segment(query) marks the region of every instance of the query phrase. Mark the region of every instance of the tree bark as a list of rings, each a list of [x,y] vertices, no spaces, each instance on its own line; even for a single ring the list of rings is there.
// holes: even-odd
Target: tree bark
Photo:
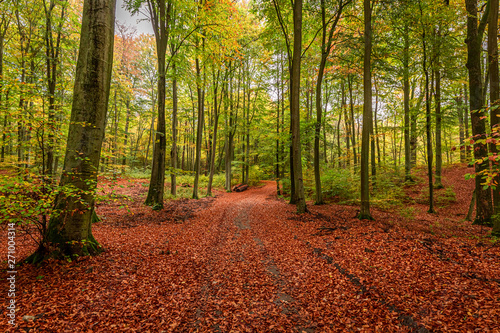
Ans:
[[[442,124],[441,101],[441,72],[439,69],[435,71],[435,109],[435,116],[436,132],[435,137],[436,141],[435,145],[436,151],[436,161],[435,180],[434,187],[438,189],[443,188],[442,179]],[[439,63],[436,65],[439,66]]]
[[[166,134],[165,106],[166,90],[166,51],[168,43],[171,3],[166,4],[164,0],[152,3],[152,1],[148,0],[148,6],[155,35],[157,53],[158,69],[158,91],[157,96],[158,100],[157,127],[154,140],[152,167],[149,189],[145,204],[156,210],[163,209],[164,186],[165,180]]]
[[[429,86],[429,72],[427,58],[427,51],[426,28],[422,22],[422,40],[423,52],[422,65],[425,77],[425,93],[426,115],[426,138],[427,164],[429,195],[429,213],[435,213],[434,207],[434,203],[433,172],[433,153],[432,149],[431,126],[431,94]],[[423,19],[423,10],[419,1],[420,9],[421,19]]]
[[[197,121],[196,144],[195,167],[194,165],[195,176],[193,188],[193,192],[192,199],[199,199],[198,191],[199,183],[199,178],[201,170],[201,155],[203,135],[204,119],[204,93],[201,80],[201,70],[199,58],[197,54],[196,57],[195,64],[196,68],[197,102]]]
[[[176,196],[177,192],[177,185],[176,180],[178,153],[177,145],[178,135],[177,125],[178,123],[178,102],[177,85],[176,68],[175,63],[172,67],[173,76],[172,85],[172,99],[173,103],[172,124],[172,137],[171,160],[171,195]]]
[[[476,215],[474,224],[488,224],[491,222],[492,210],[491,188],[483,189],[482,183],[484,174],[489,171],[489,160],[479,161],[488,156],[488,149],[487,145],[478,141],[486,138],[486,127],[483,95],[481,73],[481,49],[482,37],[484,30],[483,22],[478,26],[477,0],[466,0],[467,20],[467,48],[468,52],[467,67],[469,74],[469,103],[471,116],[473,140],[474,140],[474,159],[479,163],[475,163]],[[486,9],[489,11],[489,1]],[[488,16],[488,12],[485,12],[484,16]]]
[[[217,146],[218,123],[219,119],[219,110],[220,104],[217,99],[218,89],[218,83],[219,75],[216,77],[214,72],[214,94],[213,98],[214,110],[214,119],[213,130],[214,128],[213,137],[213,143],[211,148],[210,171],[208,184],[207,189],[207,196],[212,196],[212,184],[215,171],[216,148]],[[224,91],[221,91],[221,97],[224,93]]]
[[[370,135],[370,131],[372,127],[372,93],[371,70],[372,31],[371,20],[372,15],[371,0],[364,0],[364,67],[363,83],[364,97],[363,120],[362,136],[361,159],[361,205],[358,217],[360,219],[373,219],[370,212],[369,172]]]
[[[492,135],[496,140],[500,139],[500,110],[498,109],[500,96],[498,49],[498,41],[497,37],[498,31],[499,0],[491,0],[488,30],[488,57],[490,77],[490,102],[491,106],[497,106],[497,108],[491,108],[490,118],[491,130]],[[496,188],[493,192],[493,211],[494,215],[493,222],[494,224],[492,234],[500,237],[500,174],[495,177],[496,183]],[[493,155],[498,155],[499,151],[496,143],[492,143],[490,146],[490,150]],[[493,171],[499,173],[499,160],[493,162]]]
[[[354,118],[354,101],[353,94],[352,79],[352,75],[348,74],[348,86],[350,101],[350,116],[349,120],[350,124],[349,124],[352,143],[353,159],[354,166],[356,167],[358,163],[357,157],[356,144],[356,130]]]
[[[409,49],[410,45],[409,40],[409,27],[407,24],[404,29],[404,38],[403,61],[403,69],[404,73],[403,76],[404,106],[404,136],[405,158],[405,181],[412,181],[411,172],[411,153],[410,130],[410,93],[409,70]]]
[[[113,57],[115,0],[86,0],[84,4],[79,53],[75,77],[72,111],[65,157],[64,168],[60,184],[62,189],[55,199],[54,208],[44,240],[36,254],[31,257],[31,261],[37,261],[50,253],[49,245],[57,247],[58,252],[64,255],[85,255],[97,253],[100,247],[91,232],[91,219],[94,212],[94,198],[97,182],[97,176],[103,139],[105,134],[105,126],[109,95]]]
[[[459,128],[460,158],[460,163],[465,163],[466,161],[465,149],[464,144],[465,139],[464,134],[464,114],[463,97],[459,95],[455,98],[457,106],[458,115],[459,121]]]
[[[302,45],[302,0],[295,0],[293,8],[293,18],[294,34],[292,66],[290,75],[292,83],[291,90],[291,125],[293,161],[293,174],[295,190],[295,198],[297,209],[297,213],[301,214],[307,212],[304,189],[302,167],[302,157],[300,137],[300,84]]]
[[[57,83],[60,48],[62,33],[62,25],[65,20],[65,10],[67,5],[67,1],[61,2],[61,13],[59,19],[59,23],[56,30],[56,38],[54,41],[53,30],[53,12],[56,5],[56,1],[52,0],[47,4],[44,0],[45,20],[45,42],[47,77],[48,99],[48,118],[47,157],[46,161],[45,172],[51,182],[54,175],[54,152],[56,123],[55,110],[55,92]]]
[[[8,27],[8,20],[5,14],[2,14],[0,21],[0,114],[4,114],[3,128],[2,135],[2,141],[0,157],[0,162],[4,162],[5,158],[6,137],[7,129],[7,117],[6,108],[3,101],[3,91],[4,87],[3,80],[3,68],[4,46],[4,41],[5,37]],[[5,108],[5,113],[3,112]]]

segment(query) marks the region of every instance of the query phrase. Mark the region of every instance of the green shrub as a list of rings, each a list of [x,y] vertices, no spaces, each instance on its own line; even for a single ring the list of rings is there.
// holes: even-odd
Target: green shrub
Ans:
[[[131,178],[138,179],[149,179],[151,176],[151,171],[148,167],[147,169],[141,168],[130,168],[126,175]]]
[[[321,178],[323,194],[325,198],[335,198],[341,201],[351,201],[357,199],[359,195],[359,185],[360,183],[358,175],[354,175],[349,169],[326,169]],[[314,191],[314,178],[312,181],[308,181],[308,187]],[[311,172],[310,175],[314,175]]]

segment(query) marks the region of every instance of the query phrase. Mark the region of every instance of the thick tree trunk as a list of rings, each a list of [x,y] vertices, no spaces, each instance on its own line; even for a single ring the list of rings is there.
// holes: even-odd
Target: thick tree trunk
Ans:
[[[369,172],[370,135],[370,131],[372,127],[372,93],[371,70],[372,31],[371,22],[372,12],[370,0],[364,0],[364,68],[363,83],[364,97],[363,120],[361,158],[361,205],[358,217],[360,219],[373,219],[370,212]]]
[[[307,208],[305,198],[303,178],[302,167],[302,157],[300,137],[300,83],[302,47],[302,0],[295,0],[293,10],[294,33],[293,54],[291,73],[290,74],[292,83],[291,96],[291,119],[293,162],[293,175],[295,190],[295,198],[297,209],[297,213],[301,214],[306,212]]]
[[[84,5],[82,27],[78,60],[76,70],[72,110],[63,173],[60,184],[62,189],[55,199],[54,210],[49,222],[48,230],[44,237],[44,241],[36,254],[31,257],[31,261],[37,261],[53,250],[47,246],[56,246],[59,252],[65,255],[86,255],[98,252],[100,247],[91,232],[91,219],[94,212],[94,198],[97,182],[97,176],[103,139],[104,139],[113,57],[115,0],[85,0]]]
[[[488,59],[490,71],[490,101],[491,105],[499,105],[500,94],[498,52],[498,38],[497,40],[498,28],[499,0],[490,0],[490,11],[488,31]],[[494,225],[492,234],[495,235],[500,236],[500,189],[498,188],[500,185],[500,174],[495,177],[497,186],[496,190],[493,190],[493,203],[494,217],[493,221]],[[491,132],[493,137],[498,140],[500,137],[500,110],[497,108],[492,108],[490,115]],[[498,156],[499,151],[496,143],[493,143],[489,145],[491,153]],[[499,172],[499,160],[493,162],[493,171]]]
[[[479,162],[474,164],[476,176],[475,180],[476,190],[476,217],[474,223],[479,224],[488,224],[491,222],[492,210],[491,188],[483,189],[482,185],[483,179],[483,175],[489,171],[489,160],[479,161],[488,156],[488,149],[487,145],[479,141],[485,139],[486,135],[486,124],[485,120],[486,116],[483,108],[484,102],[482,98],[481,59],[481,51],[482,35],[484,30],[483,23],[478,30],[478,23],[477,0],[466,0],[467,20],[467,45],[468,53],[467,66],[469,74],[469,83],[470,101],[469,103],[471,116],[473,137],[474,141],[474,159]]]
[[[166,52],[168,43],[171,3],[166,4],[165,0],[161,0],[156,3],[152,3],[148,1],[149,11],[153,16],[151,20],[155,34],[157,52],[158,70],[158,89],[157,97],[158,101],[157,128],[154,139],[152,166],[150,182],[148,193],[145,204],[156,210],[163,208],[164,187],[165,179],[166,135],[165,103],[166,93]]]

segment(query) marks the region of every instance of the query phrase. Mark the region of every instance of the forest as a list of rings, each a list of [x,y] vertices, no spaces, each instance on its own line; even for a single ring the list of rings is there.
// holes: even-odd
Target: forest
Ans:
[[[500,319],[500,154],[499,0],[0,0],[0,254],[1,332],[22,332],[497,332]]]

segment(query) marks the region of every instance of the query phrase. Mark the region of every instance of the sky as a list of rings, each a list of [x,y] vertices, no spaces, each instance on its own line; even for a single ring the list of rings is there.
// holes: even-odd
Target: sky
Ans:
[[[145,20],[146,16],[140,13],[133,16],[123,8],[124,4],[124,0],[117,0],[116,7],[116,21],[123,25],[124,23],[128,26],[136,27],[138,34],[145,33],[149,34],[153,34],[153,31],[151,27],[151,23],[149,21]]]

